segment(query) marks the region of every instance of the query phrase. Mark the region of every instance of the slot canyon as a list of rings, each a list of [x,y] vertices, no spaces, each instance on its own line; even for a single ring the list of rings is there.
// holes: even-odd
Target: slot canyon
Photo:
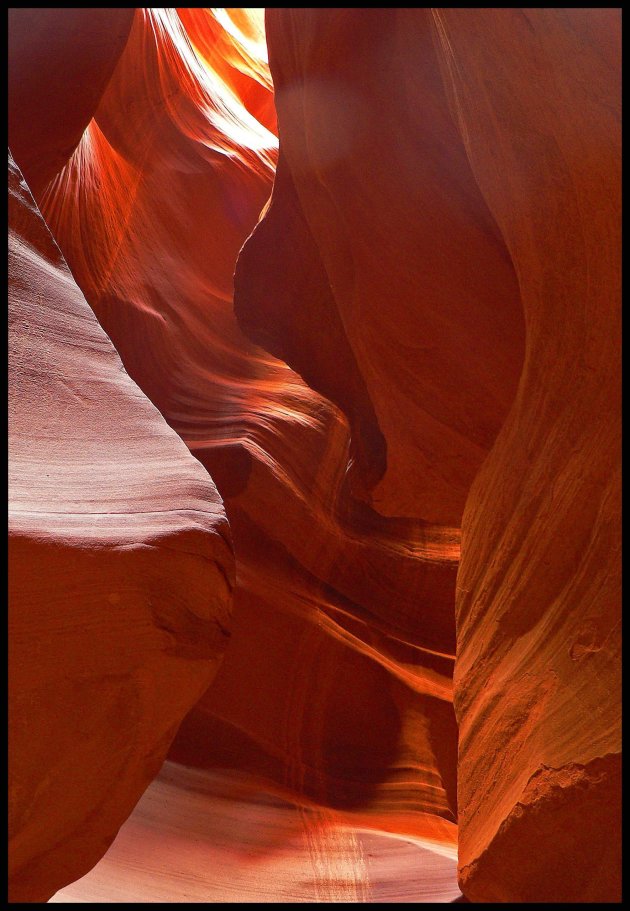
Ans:
[[[592,8],[181,8],[9,9],[9,901],[13,903],[247,902],[621,902],[621,395],[620,10]]]

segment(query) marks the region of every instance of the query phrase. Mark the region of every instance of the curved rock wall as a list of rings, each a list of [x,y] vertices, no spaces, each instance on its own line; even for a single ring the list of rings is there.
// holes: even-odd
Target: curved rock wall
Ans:
[[[270,208],[240,258],[237,274],[236,311],[248,332],[279,351],[311,383],[347,411],[366,458],[371,504],[383,515],[417,517],[429,522],[458,526],[469,486],[504,419],[516,389],[522,361],[523,327],[517,281],[508,253],[479,189],[449,110],[434,48],[429,10],[365,9],[358,15],[352,9],[272,9],[267,12],[267,31],[280,131],[280,161]],[[292,242],[277,242],[285,229]]]
[[[128,370],[215,478],[226,503],[238,559],[237,611],[239,630],[220,679],[181,730],[174,755],[203,766],[222,762],[269,775],[278,787],[348,809],[372,801],[376,820],[410,809],[410,829],[450,840],[454,837],[456,731],[452,707],[453,604],[458,531],[409,520],[387,520],[350,499],[346,487],[349,435],[343,416],[282,363],[250,344],[234,319],[231,295],[233,264],[270,191],[277,140],[234,96],[232,70],[193,53],[187,39],[191,18],[171,11],[144,10],[137,13],[126,49],[76,153],[40,198],[44,213],[83,290],[124,359]],[[255,84],[263,100],[269,96],[268,80],[250,78],[249,106]],[[343,688],[333,685],[336,673],[343,674]]]
[[[455,521],[485,452],[469,443],[486,442],[505,424],[467,499],[458,587],[456,704],[460,726],[460,884],[477,901],[615,901],[619,894],[619,357],[619,20],[617,11],[373,10],[270,10],[267,16],[271,66],[276,86],[281,145],[280,164],[270,208],[238,261],[236,306],[242,323],[330,396],[336,397],[334,366],[350,346],[351,381],[342,394],[353,397],[348,414],[360,416],[366,389],[387,444],[387,467],[370,500],[384,512],[390,484],[397,510]],[[307,241],[308,284],[326,290],[305,298],[291,270],[281,268],[285,252],[276,239],[297,222]],[[301,336],[311,337],[316,307],[330,309],[335,355],[311,361]],[[426,414],[440,402],[440,436],[432,435]],[[570,820],[584,815],[589,822],[575,832]],[[355,417],[354,433],[367,425]],[[435,471],[421,461],[430,454]]]
[[[98,104],[127,40],[134,15],[134,9],[82,8],[74,9],[38,8],[9,8],[8,74],[9,78],[8,112],[9,144],[31,190],[36,196],[65,164],[77,145]]]
[[[320,900],[332,900],[340,830],[378,829],[452,852],[459,795],[460,885],[472,901],[615,901],[618,893],[619,612],[618,11],[367,9],[267,9],[268,66],[262,10],[142,9],[134,11],[56,11],[58,34],[49,49],[19,21],[10,63],[14,87],[10,128],[40,209],[78,284],[132,377],[216,482],[230,525],[237,566],[232,642],[214,682],[184,720],[169,755],[213,787],[217,769],[226,768],[297,806]],[[158,611],[162,630],[176,625],[184,664],[214,655],[192,655],[198,627]],[[188,688],[171,715],[145,731],[161,738],[159,757],[192,700]],[[172,606],[196,577],[176,567],[159,591]],[[42,144],[18,113],[54,111],[54,130],[42,116]],[[159,465],[142,495],[171,502]],[[63,30],[78,37],[76,51],[59,64]],[[64,72],[80,86],[74,108],[62,85]],[[371,895],[358,873],[351,901]],[[140,813],[123,838],[141,838]],[[43,823],[33,802],[30,826],[38,834]],[[106,438],[114,411],[93,429]],[[59,884],[79,874],[58,864]],[[46,709],[50,720],[64,707],[60,698]],[[212,522],[224,523],[215,492]],[[201,465],[192,472],[214,490]],[[107,828],[109,839],[131,807]]]
[[[9,627],[10,899],[19,902],[46,901],[58,888],[82,875],[101,857],[160,766],[182,718],[212,680],[227,643],[234,572],[232,549],[223,507],[214,484],[130,378],[75,283],[11,157],[9,161],[9,254],[10,598]]]
[[[462,887],[472,900],[578,902],[620,900],[620,393],[620,16],[618,10],[483,10],[468,18],[446,10],[435,14],[450,100],[479,184],[503,233],[517,272],[527,327],[526,357],[516,400],[497,442],[471,489],[464,516],[461,567],[458,575],[456,705],[460,726],[460,874]]]

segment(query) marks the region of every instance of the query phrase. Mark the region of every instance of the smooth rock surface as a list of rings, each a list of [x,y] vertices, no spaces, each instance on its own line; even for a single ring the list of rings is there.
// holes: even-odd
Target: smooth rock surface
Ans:
[[[130,378],[73,279],[13,161],[9,157],[9,495],[9,697],[10,900],[20,902],[45,901],[61,886],[83,875],[101,857],[162,762],[181,719],[212,680],[227,643],[234,571],[229,531],[221,500],[210,478]]]
[[[540,10],[477,10],[474,16],[447,10],[434,14],[451,101],[478,183],[503,233],[518,275],[527,328],[526,356],[517,397],[499,437],[471,490],[464,518],[457,604],[456,704],[459,721],[460,877],[463,890],[474,901],[615,902],[621,898],[620,459],[620,10]]]
[[[230,770],[197,771],[167,762],[155,782],[150,786],[106,856],[88,875],[57,893],[50,903],[106,903],[141,902],[316,903],[325,902],[418,903],[449,902],[459,894],[456,879],[456,849],[429,841],[396,836],[366,828],[361,817],[298,805],[269,790],[264,782]]]
[[[460,874],[463,891],[475,901],[612,901],[619,895],[619,416],[619,19],[617,11],[365,10],[270,10],[266,17],[279,120],[280,158],[271,204],[238,260],[235,309],[246,332],[294,366],[310,384],[339,403],[351,420],[359,492],[375,507],[458,524],[466,501],[462,562],[458,583],[457,708],[461,728],[458,795],[461,815]],[[439,433],[428,418],[439,416]]]
[[[66,162],[77,145],[97,106],[127,40],[134,15],[134,9],[86,8],[9,8],[8,76],[9,80],[9,145],[32,191],[36,196]]]
[[[459,530],[414,519],[384,518],[349,495],[349,429],[341,412],[309,387],[285,364],[253,345],[240,331],[232,307],[232,274],[240,246],[254,226],[271,188],[277,140],[232,92],[237,81],[226,62],[197,54],[199,21],[188,40],[191,18],[171,10],[144,10],[137,13],[125,51],[75,154],[41,195],[42,208],[78,282],[119,351],[127,369],[215,479],[225,502],[234,538],[238,569],[235,620],[238,624],[221,675],[181,728],[172,756],[210,770],[229,758],[229,767],[267,776],[272,782],[328,807],[363,806],[378,826],[444,840],[450,846],[454,839],[456,738],[451,685],[454,645],[454,590]],[[261,57],[250,68],[247,101],[251,110],[264,111],[269,89]],[[217,13],[206,11],[212,29],[217,29]]]
[[[313,386],[340,405],[350,419],[358,463],[352,469],[363,478],[364,497],[381,515],[416,517],[432,523],[458,526],[471,483],[504,420],[516,389],[523,358],[523,321],[517,280],[508,252],[479,189],[449,109],[434,45],[430,10],[413,9],[272,9],[266,13],[267,35],[279,122],[280,158],[272,199],[265,216],[240,256],[236,276],[235,311],[249,335],[289,363]]]
[[[225,521],[213,485],[123,371],[76,285],[109,335],[129,373],[217,483],[231,527],[237,563],[233,640],[215,681],[184,719],[165,768],[101,865],[54,901],[192,900],[591,902],[619,900],[620,716],[619,11],[590,9],[267,9],[268,66],[261,9],[143,9],[134,11],[58,10],[56,40],[42,49],[41,33],[20,28],[9,65],[24,62],[10,126],[44,218],[72,271],[72,279],[27,196],[28,224],[41,249],[15,242],[19,278],[33,315],[16,323],[17,338],[31,339],[40,298],[53,301],[51,345],[15,343],[15,368],[27,367],[16,393],[17,498],[40,505],[18,509],[19,603],[38,604],[38,625],[15,634],[21,714],[83,744],[79,755],[51,736],[61,783],[67,767],[164,698],[168,711],[140,724],[142,744],[163,733],[140,773],[137,752],[116,784],[128,789],[125,815],[103,815],[88,778],[69,804],[46,776],[50,754],[28,753],[29,730],[16,739],[24,780],[14,793],[25,853],[45,843],[49,786],[57,827],[76,826],[77,839],[106,818],[107,837],[89,855],[97,859],[158,767],[178,722],[193,702],[192,668],[219,658],[204,637],[215,607],[179,607],[209,581],[188,541],[204,542],[205,566],[230,564],[212,544]],[[78,689],[99,652],[64,633],[58,676],[35,697],[27,683],[53,664],[31,650],[32,631],[50,625],[50,579],[66,604],[92,578],[96,601],[110,582],[142,576],[126,613],[165,695],[141,664],[142,696],[102,703],[103,678]],[[120,625],[104,636],[100,605],[82,636],[98,635],[107,694],[118,693],[109,642],[124,665],[137,654]],[[125,388],[141,412],[81,386],[96,373],[94,330]],[[61,841],[51,855],[60,884],[77,877],[74,842]],[[88,335],[54,320],[66,292],[91,321]],[[50,387],[41,381],[41,351],[64,364]],[[78,706],[79,729],[58,722],[58,702]],[[46,861],[26,871],[21,892],[51,873]],[[126,741],[100,750],[99,762],[126,755]],[[89,496],[107,500],[108,518],[94,519]],[[169,529],[168,548],[152,548],[157,526]],[[159,662],[165,662],[188,684],[174,687]],[[118,547],[139,533],[152,547]],[[451,859],[458,839],[460,898]],[[217,618],[227,604],[211,583]],[[75,100],[64,88],[64,72],[78,85]],[[212,508],[180,508],[207,495]]]

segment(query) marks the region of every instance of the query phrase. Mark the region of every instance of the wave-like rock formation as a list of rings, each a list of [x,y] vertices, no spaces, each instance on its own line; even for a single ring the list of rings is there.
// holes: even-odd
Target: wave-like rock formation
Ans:
[[[156,771],[181,720],[167,763],[102,863],[55,901],[453,900],[458,895],[452,858],[459,838],[459,883],[472,901],[614,901],[618,888],[618,594],[618,109],[617,12],[610,10],[269,9],[263,9],[55,10],[55,41],[29,24],[48,11],[14,11],[10,60],[12,148],[61,254],[29,201],[64,287],[46,266],[59,308],[77,301],[137,404],[119,417],[114,394],[91,392],[93,341],[65,325],[63,343],[85,356],[86,386],[78,392],[85,417],[43,418],[58,400],[34,386],[22,446],[33,476],[28,497],[46,506],[45,459],[64,465],[73,483],[55,477],[55,495],[72,516],[76,499],[123,515],[129,565],[107,560],[114,546],[90,517],[64,531],[56,559],[74,548],[94,567],[94,580],[154,573],[148,590],[139,581],[122,621],[105,635],[99,607],[84,636],[117,636],[117,652],[161,668],[160,689],[149,682],[135,718],[155,752],[127,754],[126,799],[112,798],[105,839],[71,862],[63,840],[54,848],[58,887],[78,878],[97,860]],[[20,740],[15,754],[30,819],[29,858],[44,854],[50,760],[27,760]],[[33,737],[64,736],[78,687],[66,670],[63,687],[47,687],[46,729],[36,727],[38,703],[25,692],[15,718]],[[207,647],[208,630],[223,627],[232,574],[223,513],[209,474],[223,499],[236,559],[232,640],[212,685],[202,696],[222,650]],[[127,704],[117,725],[109,711],[77,740],[106,759],[101,739],[110,727],[124,737]],[[92,793],[91,816],[76,816],[76,839],[102,828],[104,810]],[[25,866],[24,888],[41,897],[50,870]],[[66,637],[68,667],[84,667],[93,648]],[[89,680],[109,694],[115,672],[97,663]],[[32,445],[46,426],[52,443],[38,459]],[[40,516],[31,526],[34,543],[53,534]],[[30,576],[48,597],[53,568]],[[64,801],[57,795],[58,831],[70,832]],[[164,841],[171,847],[155,872],[151,851]],[[175,685],[167,669],[176,658],[183,678]],[[127,377],[86,301],[122,358]],[[15,613],[26,620],[25,602],[18,589]],[[146,548],[162,533],[169,545]]]
[[[280,127],[281,161],[269,211],[241,256],[241,320],[334,399],[325,354],[313,368],[302,340],[327,306],[365,381],[387,440],[387,471],[375,493],[389,489],[413,493],[414,509],[448,508],[459,489],[464,497],[478,467],[462,417],[489,440],[504,419],[520,373],[518,394],[500,436],[467,501],[458,601],[456,700],[460,725],[460,876],[466,895],[478,901],[611,901],[619,898],[619,410],[619,106],[618,11],[367,10],[358,22],[351,11],[275,10],[268,14],[268,35]],[[315,300],[286,285],[281,231],[299,222],[309,263],[319,256],[331,289]],[[444,426],[442,441],[427,432],[426,412],[434,406]],[[444,478],[447,494],[421,463],[426,452]],[[525,315],[527,355],[522,370],[521,305]],[[472,452],[469,471],[460,482],[466,452]],[[452,355],[462,343],[471,346],[465,357]],[[330,129],[340,131],[343,141],[330,143]],[[444,476],[456,457],[460,473]],[[411,345],[429,338],[431,352]],[[397,466],[405,467],[406,481],[398,484]],[[412,86],[414,106],[404,103]]]
[[[304,806],[265,791],[265,783],[238,772],[196,770],[167,761],[156,781],[150,786],[107,855],[87,876],[57,893],[52,903],[203,902],[253,903],[318,902],[451,902],[460,895],[456,880],[456,846],[387,834],[344,822],[331,809]]]
[[[12,159],[9,157],[10,481],[10,845],[11,901],[45,901],[61,886],[81,875],[99,859],[161,765],[183,715],[209,685],[227,643],[234,568],[224,508],[211,480],[128,375],[73,279]]]
[[[25,9],[9,9],[10,40],[8,49],[10,146],[31,191],[36,197],[65,164],[77,145],[97,106],[127,40],[134,13],[133,9],[82,8],[76,9],[37,8]]]
[[[458,766],[460,882],[468,897],[481,901],[617,901],[620,881],[619,500],[619,106],[618,11],[364,10],[359,20],[352,10],[269,10],[266,22],[280,133],[280,160],[270,206],[239,259],[236,307],[242,326],[346,410],[373,466],[383,467],[368,418],[370,402],[386,441],[387,463],[371,500],[380,509],[458,523],[467,494],[462,561],[458,582],[456,703],[460,725],[460,761]],[[298,237],[299,266],[281,237]],[[500,427],[500,437],[478,475],[481,462]],[[344,384],[337,365],[347,362],[350,381]],[[327,335],[314,331],[323,316]],[[574,831],[573,818],[588,820]]]
[[[526,356],[516,400],[495,446],[472,486],[464,515],[461,569],[458,575],[456,704],[460,727],[460,874],[462,887],[473,901],[620,902],[620,463],[620,10],[482,10],[470,21],[446,9],[436,18],[452,105],[478,182],[503,234],[517,272],[527,328]]]
[[[236,311],[248,333],[290,363],[307,381],[345,409],[357,439],[357,469],[372,488],[370,502],[383,515],[417,517],[427,522],[459,526],[467,492],[506,415],[518,382],[523,355],[523,326],[517,280],[510,257],[480,191],[449,110],[433,40],[430,10],[379,9],[365,10],[272,9],[267,13],[267,31],[280,131],[280,162],[268,211],[240,259],[236,280]]]
[[[341,413],[287,367],[250,343],[238,328],[232,305],[232,275],[237,255],[270,192],[277,140],[226,88],[230,75],[194,52],[188,34],[189,20],[172,11],[144,10],[137,13],[127,45],[91,123],[67,165],[41,195],[42,210],[79,283],[134,378],[217,481],[230,520],[238,562],[235,621],[239,625],[220,678],[181,729],[173,756],[198,765],[224,763],[268,776],[280,787],[347,810],[373,802],[374,826],[400,828],[402,817],[409,832],[454,842],[456,735],[451,688],[454,645],[453,607],[458,530],[406,519],[387,519],[350,498],[347,487],[349,432]],[[267,81],[258,82],[263,99],[269,94]]]

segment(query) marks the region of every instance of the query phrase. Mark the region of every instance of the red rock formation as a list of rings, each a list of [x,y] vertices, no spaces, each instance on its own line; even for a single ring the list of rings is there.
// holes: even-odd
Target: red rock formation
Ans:
[[[8,10],[10,38],[8,52],[9,94],[9,125],[10,147],[33,193],[37,195],[66,162],[78,143],[97,106],[127,39],[133,18],[133,9],[86,8],[72,9],[41,8],[30,9],[17,8]]]
[[[516,400],[494,448],[471,489],[464,519],[461,569],[458,577],[456,702],[460,726],[460,876],[463,889],[473,901],[620,901],[620,339],[619,273],[620,269],[620,18],[618,10],[478,10],[474,17],[443,10],[435,18],[451,103],[477,180],[504,236],[517,272],[527,327],[527,353]]]
[[[285,795],[284,799],[266,791],[264,782],[236,772],[196,770],[168,762],[146,792],[106,856],[89,874],[56,894],[51,903],[206,902],[252,903],[283,902],[449,902],[459,894],[456,881],[456,847],[370,831],[357,820],[349,824],[329,810],[297,804]]]
[[[177,13],[195,50],[209,68],[220,75],[225,84],[240,101],[248,112],[270,131],[277,135],[277,122],[271,76],[269,71],[265,32],[263,10],[236,8],[221,9],[193,8],[178,8]]]
[[[9,259],[10,375],[10,640],[10,901],[44,902],[61,886],[84,874],[102,855],[163,761],[181,718],[210,683],[227,642],[234,562],[222,503],[211,480],[124,371],[121,362],[79,290],[10,157],[10,242]]]
[[[347,410],[372,472],[383,475],[370,500],[383,515],[418,517],[430,522],[458,525],[469,486],[504,419],[518,381],[522,355],[522,321],[517,282],[509,256],[475,180],[447,104],[434,46],[429,10],[382,9],[364,10],[272,9],[267,12],[267,32],[280,129],[281,156],[270,208],[238,263],[236,309],[249,334],[290,363],[313,385]],[[375,420],[387,443],[386,464]],[[280,243],[284,230],[291,230],[292,245]]]
[[[255,348],[240,332],[231,307],[232,273],[238,250],[255,223],[270,188],[276,141],[232,94],[229,69],[194,55],[183,28],[188,19],[162,9],[137,14],[127,45],[97,111],[73,157],[40,197],[45,215],[81,287],[123,357],[127,369],[211,473],[225,499],[238,555],[237,611],[239,628],[221,677],[182,728],[174,755],[190,763],[210,766],[224,763],[266,775],[279,787],[340,808],[371,807],[371,825],[453,843],[456,733],[451,698],[454,581],[458,550],[456,530],[414,520],[386,519],[350,499],[345,482],[348,465],[348,429],[340,413],[282,364]],[[263,78],[258,89],[264,99],[269,91]]]
[[[618,20],[616,12],[371,10],[270,10],[266,19],[281,138],[280,163],[271,205],[239,260],[236,309],[246,329],[349,411],[355,433],[362,433],[366,390],[387,443],[387,469],[372,498],[377,507],[455,522],[482,457],[507,414],[521,367],[521,303],[527,320],[527,353],[516,402],[468,501],[458,618],[458,712],[460,720],[461,882],[473,900],[615,900],[619,889],[618,494],[619,439],[618,324]],[[312,340],[318,314],[324,313],[335,356],[321,356]],[[289,225],[297,237],[302,273],[278,242]],[[349,363],[351,382],[342,391],[335,361]],[[590,821],[577,833],[570,821],[584,816]],[[429,414],[440,418],[439,433],[432,432]],[[606,711],[601,706],[612,685],[614,697]]]
[[[95,59],[91,119],[77,146],[79,115],[65,137],[41,148],[36,199],[79,285],[134,379],[217,482],[232,528],[238,565],[233,640],[216,681],[182,724],[170,757],[194,767],[201,790],[215,788],[215,768],[228,767],[299,809],[320,900],[335,877],[317,869],[318,859],[344,855],[324,833],[372,828],[447,848],[454,843],[456,738],[451,682],[455,649],[455,576],[464,506],[464,551],[458,585],[457,708],[460,722],[461,884],[473,901],[615,900],[618,878],[617,506],[618,502],[617,141],[616,11],[387,9],[268,9],[267,31],[281,149],[272,197],[239,259],[232,306],[233,266],[269,195],[276,157],[275,121],[259,11],[138,9],[123,53],[105,86],[117,45],[113,30]],[[122,855],[114,854],[68,896],[115,900]],[[169,812],[147,821],[140,807],[120,841],[140,857],[149,831],[172,831]],[[246,819],[259,812],[260,796],[249,794]],[[208,880],[208,892],[225,898],[220,881]]]

